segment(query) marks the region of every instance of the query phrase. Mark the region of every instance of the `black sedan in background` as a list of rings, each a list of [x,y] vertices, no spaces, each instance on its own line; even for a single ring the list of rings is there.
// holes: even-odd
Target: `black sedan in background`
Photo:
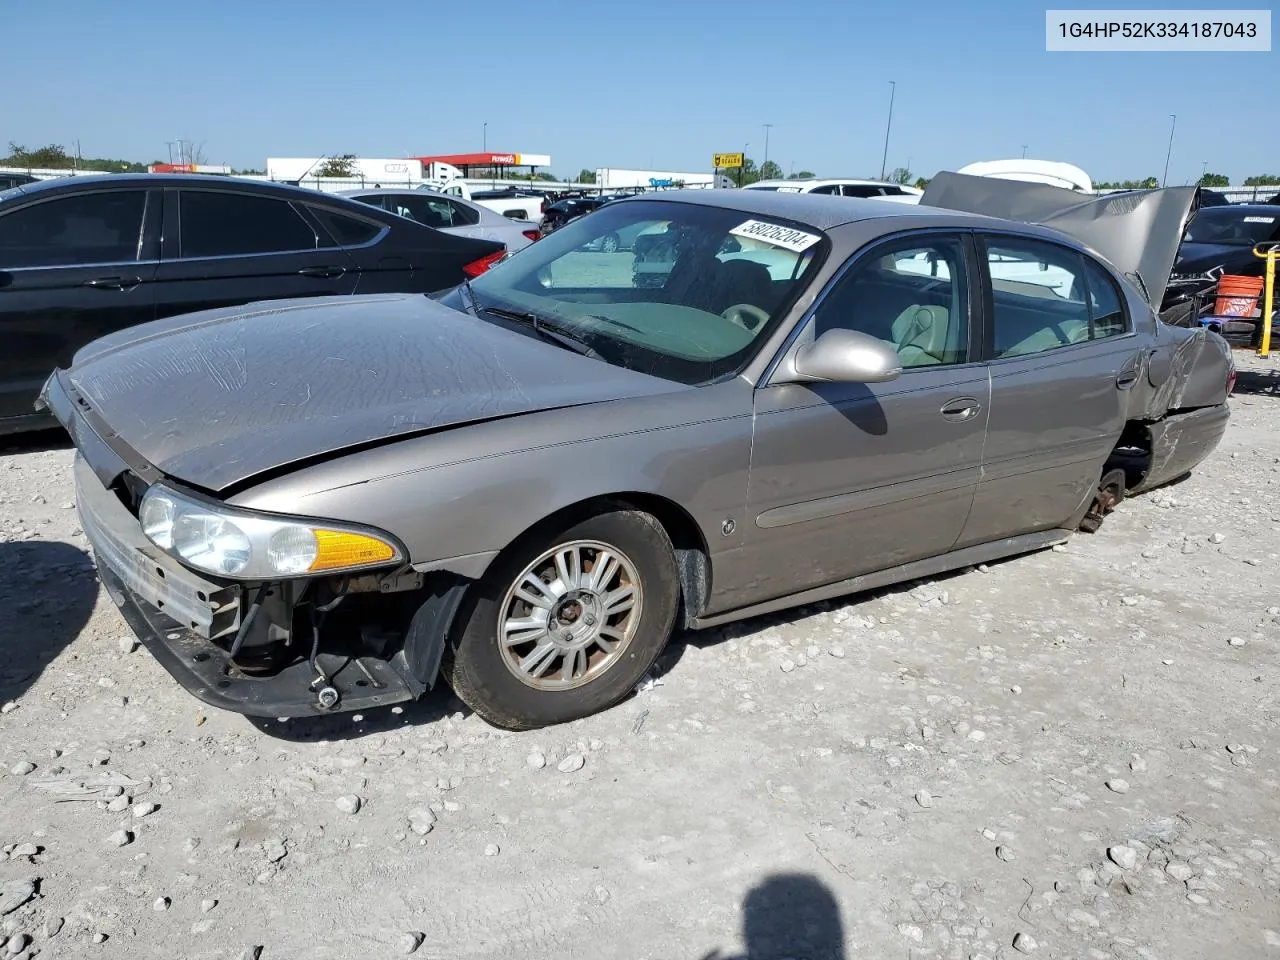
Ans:
[[[114,330],[173,315],[264,300],[359,294],[437,292],[478,275],[506,253],[501,243],[444,233],[368,205],[300,188],[223,177],[173,174],[114,175],[48,180],[0,192],[0,434],[51,426],[56,422],[32,407],[41,386],[53,368],[68,365],[79,347]]]

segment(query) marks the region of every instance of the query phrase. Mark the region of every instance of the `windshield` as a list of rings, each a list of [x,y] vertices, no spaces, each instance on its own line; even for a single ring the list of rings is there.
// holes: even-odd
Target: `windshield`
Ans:
[[[1189,224],[1183,239],[1187,242],[1210,244],[1250,246],[1273,239],[1277,234],[1280,214],[1247,214],[1227,207],[1206,209],[1198,212]]]
[[[684,383],[700,384],[739,373],[809,278],[829,245],[820,230],[699,204],[652,200],[625,200],[605,205],[580,217],[471,282],[476,307],[532,315],[585,341],[607,362]]]

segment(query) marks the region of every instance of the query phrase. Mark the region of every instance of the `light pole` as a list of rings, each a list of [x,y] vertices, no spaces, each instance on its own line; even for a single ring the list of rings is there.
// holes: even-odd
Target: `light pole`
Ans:
[[[1023,145],[1022,148],[1022,155],[1021,153],[1022,158],[1026,158],[1027,152],[1027,145]]]
[[[1166,158],[1166,162],[1161,185],[1163,188],[1167,183],[1167,176],[1174,136],[1174,132],[1176,128],[1176,115],[1171,115],[1171,128],[1168,148]]]
[[[887,160],[887,154],[892,118],[894,98],[896,91],[896,82],[890,80],[891,91],[891,95],[887,120],[883,154],[882,159],[882,166],[880,178],[884,179]]]
[[[1202,161],[1202,175],[1201,179],[1203,180],[1207,173],[1207,161]]]
[[[487,121],[482,123],[482,152],[487,152]]]
[[[764,146],[764,157],[761,168],[762,174],[763,176],[763,167],[768,164],[769,140],[769,131],[773,124],[769,123],[763,124],[765,137]]]

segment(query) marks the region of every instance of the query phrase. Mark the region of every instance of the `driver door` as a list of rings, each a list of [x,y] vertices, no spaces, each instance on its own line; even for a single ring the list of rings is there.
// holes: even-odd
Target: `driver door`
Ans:
[[[904,367],[900,377],[884,383],[768,383],[755,391],[755,422],[748,500],[745,569],[775,571],[767,583],[756,582],[743,602],[765,600],[950,551],[963,531],[978,484],[989,408],[989,376],[972,339],[975,294],[969,239],[957,233],[917,233],[881,244],[855,256],[816,304],[800,336],[810,340],[835,327],[855,330],[894,344]]]

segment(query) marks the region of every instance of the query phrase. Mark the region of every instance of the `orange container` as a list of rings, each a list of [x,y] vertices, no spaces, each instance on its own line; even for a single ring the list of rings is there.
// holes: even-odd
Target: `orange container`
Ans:
[[[1251,316],[1256,307],[1258,298],[1263,289],[1264,281],[1262,277],[1255,277],[1235,275],[1223,275],[1219,280],[1214,312],[1214,316],[1225,316],[1246,317]]]

